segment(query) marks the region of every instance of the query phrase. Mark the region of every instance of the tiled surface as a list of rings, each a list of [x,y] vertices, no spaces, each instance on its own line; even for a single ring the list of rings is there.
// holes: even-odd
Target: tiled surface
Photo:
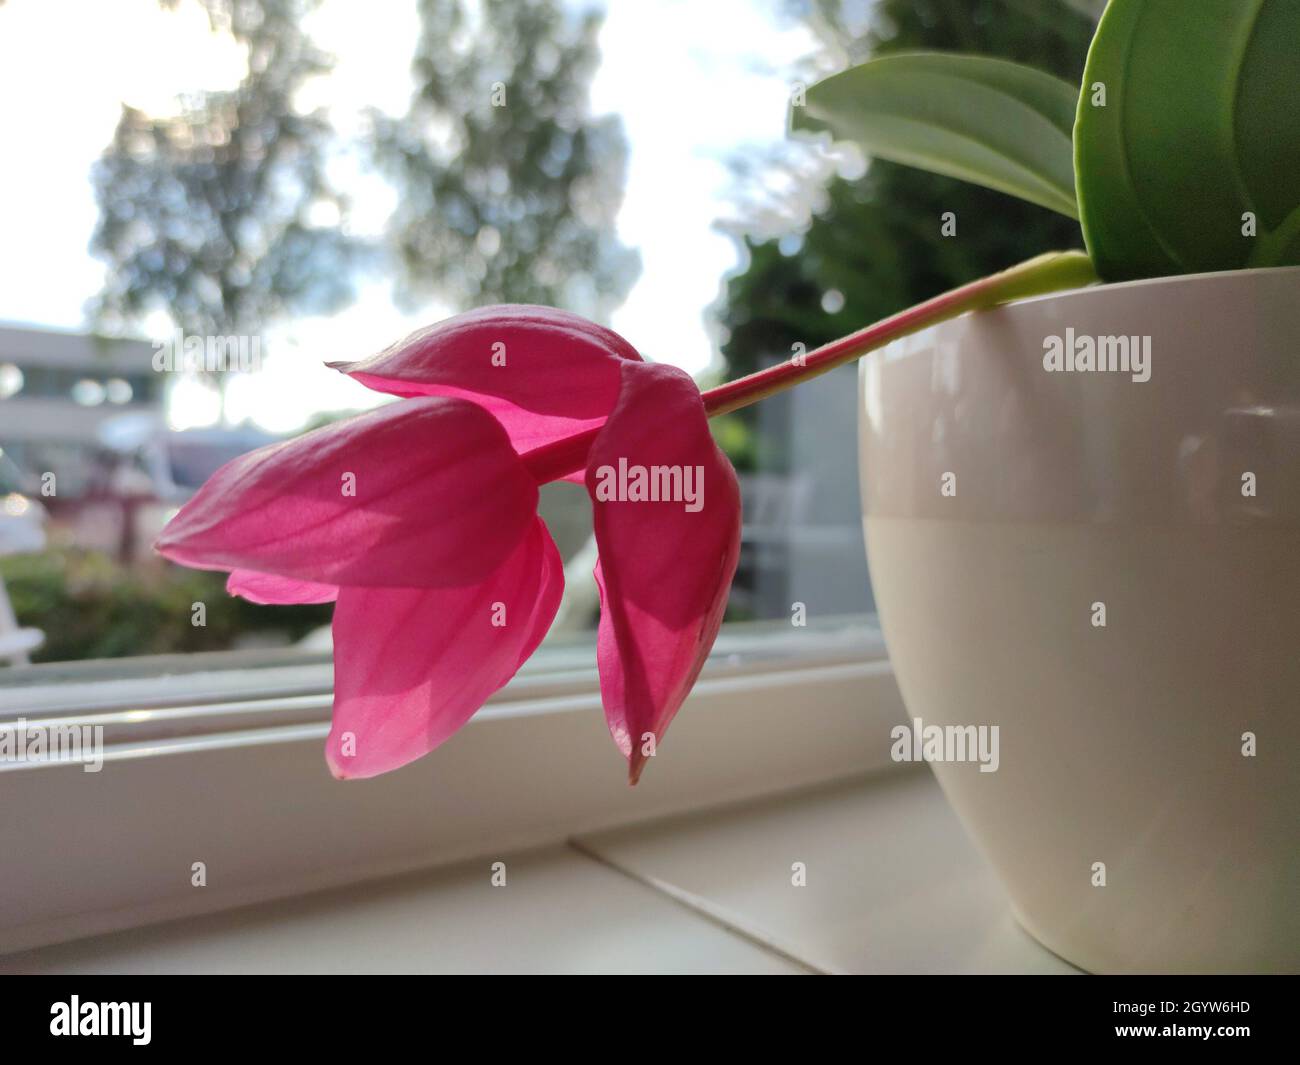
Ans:
[[[963,832],[928,769],[887,773],[867,781],[586,838],[580,845],[637,877],[699,901],[708,912],[725,914],[730,923],[825,971],[868,973],[1069,973],[1077,971],[1039,945],[1016,925],[996,879]],[[795,862],[806,868],[806,886],[793,885]]]
[[[1017,928],[993,875],[965,837],[928,770],[891,772],[868,780],[574,840],[571,846],[507,858],[507,886],[491,886],[490,860],[1,957],[0,973],[534,972],[555,973],[1074,972]],[[793,884],[797,861],[807,872],[804,886]]]
[[[417,874],[374,884],[0,957],[0,973],[438,973],[795,973],[800,968],[697,916],[654,891],[573,852],[559,849],[506,859],[507,886],[491,887],[489,861],[442,872]]]

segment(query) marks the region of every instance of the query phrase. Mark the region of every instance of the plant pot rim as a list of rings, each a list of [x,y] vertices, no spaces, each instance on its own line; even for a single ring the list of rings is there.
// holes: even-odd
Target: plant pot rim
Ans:
[[[897,340],[860,365],[859,441],[864,508],[868,517],[1002,523],[1243,526],[1295,532],[1300,522],[1300,368],[1294,360],[1294,338],[1300,331],[1300,267],[1181,276],[1069,290],[939,322]],[[1080,339],[1121,341],[1143,355],[1145,376],[1134,366],[1070,370],[1045,364],[1049,339],[1064,349]],[[1244,495],[1235,472],[1254,472],[1269,487],[1263,495]],[[947,474],[959,478],[960,492],[940,492]]]
[[[1118,282],[1102,282],[1064,290],[1021,298],[998,306],[1004,308],[1009,308],[1046,301],[1073,297],[1083,293],[1096,293],[1105,291],[1128,290],[1140,288],[1208,284],[1223,280],[1294,273],[1300,281],[1300,265],[1225,270],[1187,274],[1169,275]]]

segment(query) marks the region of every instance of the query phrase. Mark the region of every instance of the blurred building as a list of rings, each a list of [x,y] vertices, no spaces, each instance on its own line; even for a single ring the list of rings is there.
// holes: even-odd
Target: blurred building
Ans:
[[[796,603],[802,603],[809,618],[875,611],[867,570],[857,471],[857,366],[853,363],[764,401],[758,412],[758,431],[784,459],[779,469],[741,476],[744,511],[742,539],[738,603],[759,618],[789,618]]]
[[[125,413],[164,415],[164,377],[153,370],[154,345],[146,341],[110,339],[78,333],[0,325],[0,448],[17,467],[35,477],[50,470],[56,473],[59,497],[74,498],[85,493],[94,479],[102,424]]]

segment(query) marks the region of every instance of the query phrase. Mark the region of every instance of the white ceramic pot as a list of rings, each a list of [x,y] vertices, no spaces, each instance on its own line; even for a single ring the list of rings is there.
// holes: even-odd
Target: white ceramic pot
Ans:
[[[1300,971],[1300,268],[1170,278],[1098,287],[1034,299],[945,323],[891,345],[861,362],[860,455],[867,549],[884,633],[907,708],[925,726],[998,725],[999,765],[993,773],[970,761],[932,765],[954,809],[1001,876],[1022,925],[1052,951],[1093,972]],[[1071,338],[1082,353],[1089,337],[1150,337],[1150,380],[1134,381],[1135,373],[1046,369],[1047,337]]]

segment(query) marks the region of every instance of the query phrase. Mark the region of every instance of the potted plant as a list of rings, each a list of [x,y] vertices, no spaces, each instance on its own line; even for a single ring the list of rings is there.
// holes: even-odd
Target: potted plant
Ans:
[[[868,152],[983,183],[1081,219],[1088,252],[1052,253],[944,294],[819,349],[703,393],[679,369],[647,363],[625,339],[567,312],[528,306],[485,307],[431,326],[341,371],[402,401],[242,457],[219,470],[165,529],[157,549],[185,566],[230,571],[229,591],[263,603],[334,603],[335,709],[325,757],[338,778],[373,777],[424,755],[449,738],[540,644],[560,602],[564,569],[537,507],[538,485],[562,478],[585,482],[593,504],[602,612],[596,654],[608,727],[635,783],[652,759],[715,641],[738,556],[741,516],[736,478],[706,422],[884,347],[863,365],[860,445],[867,546],[884,630],[913,726],[894,742],[930,761],[959,814],[1002,875],[1022,923],[1050,948],[1091,971],[1300,969],[1300,848],[1294,791],[1300,760],[1300,563],[1300,444],[1294,340],[1300,330],[1300,114],[1289,101],[1299,68],[1300,2],[1289,0],[1113,0],[1100,21],[1081,92],[1039,72],[980,57],[912,54],[873,61],[821,82],[796,101],[794,125],[860,141]]]
[[[948,799],[1003,879],[1022,925],[1052,950],[1092,972],[1300,970],[1300,428],[1300,113],[1294,109],[1300,5],[1286,0],[1112,0],[1099,22],[1080,91],[1038,71],[983,57],[920,53],[872,60],[811,87],[792,124],[860,143],[869,153],[984,184],[1080,219],[1092,264],[1105,284],[1029,299],[931,326],[860,362],[860,466],[868,553],[882,626],[914,730],[997,726],[1001,754],[995,772],[973,761],[931,760]],[[989,218],[944,221],[970,226],[998,224]]]

